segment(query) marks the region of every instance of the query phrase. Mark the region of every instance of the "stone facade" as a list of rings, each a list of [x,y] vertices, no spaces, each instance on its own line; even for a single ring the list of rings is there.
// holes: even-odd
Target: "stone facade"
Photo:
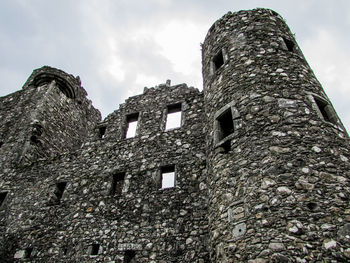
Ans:
[[[322,88],[309,67],[291,33],[281,17],[271,10],[258,9],[227,14],[212,26],[202,47],[204,88],[202,92],[185,84],[171,86],[169,82],[150,89],[145,88],[143,94],[131,97],[102,122],[99,111],[93,108],[79,79],[54,68],[44,67],[34,71],[21,90],[0,99],[0,179],[0,262],[9,262],[274,262],[337,262],[350,260],[350,210],[348,206],[350,196],[349,137]],[[175,113],[182,118],[176,127],[168,129],[169,118]],[[137,129],[131,135],[132,127]]]

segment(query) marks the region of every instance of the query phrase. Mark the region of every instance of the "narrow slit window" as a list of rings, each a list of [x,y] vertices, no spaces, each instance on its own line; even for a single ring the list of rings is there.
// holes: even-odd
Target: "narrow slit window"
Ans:
[[[137,112],[136,114],[128,115],[127,118],[127,123],[126,134],[125,138],[131,138],[136,136],[137,131],[137,127],[139,114]]]
[[[92,244],[90,247],[90,254],[91,256],[95,256],[99,254],[100,245],[98,244]]]
[[[106,131],[106,126],[103,126],[99,127],[99,139],[104,139]]]
[[[322,116],[325,121],[330,122],[334,124],[337,124],[337,117],[333,110],[332,106],[325,100],[323,100],[317,97],[314,97],[314,100]]]
[[[1,192],[0,195],[0,206],[1,208],[4,203],[6,198],[6,197],[8,193],[9,192]]]
[[[124,254],[124,263],[131,263],[136,262],[135,259],[136,254],[134,250],[126,250]]]
[[[161,187],[162,189],[171,188],[175,187],[175,166],[166,166],[161,169]]]
[[[116,173],[118,174],[114,174],[112,180],[112,184],[110,192],[111,195],[121,195],[123,190],[124,183],[125,177],[125,173]]]
[[[60,204],[61,200],[67,184],[66,182],[58,182],[60,183],[56,183],[56,186],[54,192],[56,198],[55,202],[56,204]]]
[[[213,58],[214,69],[215,69],[214,71],[218,70],[224,63],[224,60],[222,50],[220,50]]]
[[[0,149],[2,147],[3,143],[4,142],[0,141]]]
[[[69,250],[68,246],[64,246],[63,248],[62,246],[62,254],[63,256],[67,256],[69,254]]]
[[[284,38],[283,39],[285,44],[288,50],[288,51],[293,52],[294,52],[294,46],[295,46],[294,42],[288,39]]]
[[[219,135],[219,141],[223,139],[234,132],[234,128],[232,116],[231,107],[224,112],[217,118],[218,123]]]
[[[171,105],[167,107],[166,126],[166,130],[174,129],[177,128],[181,127],[182,117],[181,103],[177,104]]]

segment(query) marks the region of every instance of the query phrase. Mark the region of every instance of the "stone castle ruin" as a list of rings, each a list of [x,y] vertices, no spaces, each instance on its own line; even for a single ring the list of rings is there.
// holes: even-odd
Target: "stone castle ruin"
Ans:
[[[350,260],[350,157],[349,137],[323,89],[311,70],[287,25],[277,13],[265,8],[226,14],[211,27],[202,46],[203,92],[183,84],[171,86],[169,81],[154,88],[146,88],[142,94],[128,98],[119,108],[102,121],[100,112],[93,107],[80,83],[80,79],[57,69],[46,66],[33,71],[21,90],[0,98],[0,262],[149,262],[153,263],[186,262],[248,262],[253,263],[276,262],[345,262]]]

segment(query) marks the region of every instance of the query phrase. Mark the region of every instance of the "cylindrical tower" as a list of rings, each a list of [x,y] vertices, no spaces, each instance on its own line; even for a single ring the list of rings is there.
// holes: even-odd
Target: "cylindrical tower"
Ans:
[[[209,219],[211,262],[313,262],[319,260],[349,260],[350,212],[349,205],[350,191],[349,138],[330,102],[305,59],[288,27],[280,16],[274,11],[262,9],[227,14],[212,26],[206,37],[202,51],[205,103],[208,125],[207,149],[208,153]]]

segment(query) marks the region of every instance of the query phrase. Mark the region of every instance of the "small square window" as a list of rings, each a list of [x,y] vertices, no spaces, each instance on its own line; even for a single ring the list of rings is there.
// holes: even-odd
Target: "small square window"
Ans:
[[[106,126],[102,126],[100,127],[99,128],[99,133],[98,136],[99,134],[99,139],[104,139],[106,131]]]
[[[110,192],[111,195],[121,195],[122,193],[123,187],[124,185],[125,173],[116,173],[118,174],[114,174],[112,180],[112,184]]]
[[[173,166],[166,166],[168,167],[163,167],[161,170],[161,187],[162,189],[171,188],[175,187],[175,167]]]
[[[92,256],[97,256],[99,254],[100,246],[99,244],[93,244],[89,247],[90,253],[88,253]]]
[[[234,128],[232,116],[231,108],[229,108],[221,114],[217,119],[219,132],[219,138],[218,136],[219,141],[223,139],[234,132]]]
[[[294,52],[294,46],[295,46],[294,42],[288,39],[284,38],[283,39],[285,44],[288,50],[288,51],[293,52]]]
[[[128,117],[127,118],[127,125],[125,138],[131,138],[136,136],[137,132],[137,127],[139,114],[137,113],[126,116]]]
[[[168,130],[177,128],[181,127],[182,118],[181,103],[177,104],[171,105],[167,107],[166,126],[166,128],[164,129]]]
[[[333,109],[331,105],[325,100],[315,96],[313,96],[315,102],[322,116],[325,121],[330,122],[334,124],[337,124],[338,119],[336,114]]]
[[[213,61],[212,59],[214,66],[214,71],[218,70],[224,63],[224,59],[223,54],[221,49],[213,58]]]
[[[1,192],[0,195],[0,206],[1,208],[4,203],[6,198],[6,197],[8,193],[9,192]]]

